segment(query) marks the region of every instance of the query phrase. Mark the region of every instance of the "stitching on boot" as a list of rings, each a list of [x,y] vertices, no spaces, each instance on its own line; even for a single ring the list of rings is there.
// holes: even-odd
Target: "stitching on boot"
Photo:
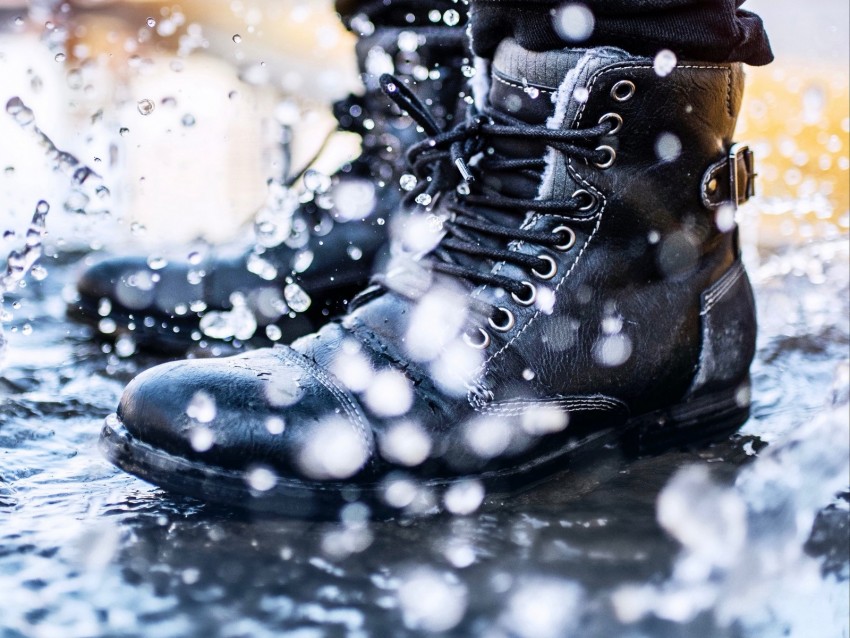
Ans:
[[[523,91],[526,87],[522,85],[508,80],[501,77],[494,71],[491,75],[492,79],[493,79],[500,83]],[[534,85],[534,88],[538,90],[541,93],[553,94],[557,92],[557,89],[549,89]]]
[[[366,446],[371,457],[374,452],[374,444],[371,430],[367,426],[360,411],[352,398],[327,373],[306,357],[289,348],[280,348],[275,350],[283,357],[297,365],[305,367],[308,373],[312,374],[315,379],[338,400]]]
[[[710,287],[702,296],[703,307],[700,314],[702,321],[701,333],[702,343],[699,358],[694,368],[694,375],[688,391],[688,396],[698,391],[709,379],[701,379],[706,367],[706,340],[710,338],[710,331],[706,318],[714,307],[735,287],[745,274],[744,265],[739,258],[723,276]]]
[[[700,316],[706,316],[718,302],[722,300],[726,295],[737,283],[744,274],[744,269],[741,262],[737,261],[716,283],[711,286],[704,296],[705,304]]]
[[[601,409],[609,411],[622,410],[627,410],[626,405],[615,399],[607,397],[585,397],[581,398],[566,398],[553,401],[514,401],[483,406],[481,412],[485,414],[506,417],[519,416],[527,412],[529,408],[552,407],[563,408],[570,412],[591,411]]]
[[[702,201],[706,208],[713,210],[719,208],[724,202],[712,202],[708,194],[708,185],[712,180],[716,178],[724,166],[728,163],[728,159],[724,158],[724,159],[712,164],[706,172],[701,183],[701,195]]]

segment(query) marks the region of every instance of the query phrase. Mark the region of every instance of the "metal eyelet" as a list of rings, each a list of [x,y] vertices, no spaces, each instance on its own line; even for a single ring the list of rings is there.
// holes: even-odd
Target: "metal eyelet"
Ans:
[[[615,83],[610,92],[612,98],[619,102],[624,102],[630,100],[634,95],[636,91],[636,86],[631,80],[622,80],[616,83]]]
[[[491,316],[488,320],[489,325],[495,330],[502,333],[505,333],[511,330],[516,324],[515,316],[510,310],[500,307],[497,311],[506,317],[506,321],[501,324],[497,324]]]
[[[624,123],[623,119],[619,114],[615,113],[607,113],[600,118],[598,123],[602,124],[608,121],[613,121],[615,125],[613,129],[606,134],[608,135],[614,135],[620,131]]]
[[[616,153],[615,149],[610,146],[606,145],[601,145],[594,150],[598,151],[602,151],[608,153],[608,159],[602,162],[594,162],[595,166],[601,169],[606,169],[612,166],[616,158]]]
[[[481,341],[479,342],[473,341],[472,337],[470,337],[468,333],[463,333],[463,340],[469,347],[480,350],[486,349],[491,344],[491,336],[484,330],[479,327],[478,331],[481,336]]]
[[[583,197],[587,198],[587,203],[583,205],[578,208],[579,212],[584,212],[588,211],[592,209],[596,206],[597,202],[597,197],[592,193],[584,189],[580,189],[575,191],[572,195],[573,200],[574,199]]]
[[[549,265],[549,270],[542,273],[536,269],[532,269],[532,273],[538,278],[545,281],[550,280],[558,273],[558,267],[556,262],[550,255],[540,254],[537,258],[548,263]]]
[[[555,249],[564,252],[571,250],[575,245],[577,240],[575,232],[570,228],[565,226],[561,226],[556,228],[552,231],[554,235],[557,235],[563,233],[567,235],[568,239],[566,243],[554,246]]]
[[[515,293],[511,293],[511,296],[515,302],[523,306],[530,306],[535,303],[537,296],[537,288],[531,283],[527,281],[520,282],[529,292],[529,297],[525,299],[521,298]]]

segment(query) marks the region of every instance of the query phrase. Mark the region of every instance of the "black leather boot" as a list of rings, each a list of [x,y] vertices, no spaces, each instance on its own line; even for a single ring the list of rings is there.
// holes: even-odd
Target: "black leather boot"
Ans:
[[[308,172],[304,181],[309,190],[299,206],[295,193],[283,191],[275,209],[259,213],[254,234],[245,242],[195,251],[186,250],[178,259],[152,259],[140,256],[107,258],[84,270],[77,284],[79,300],[69,306],[70,315],[96,327],[105,336],[129,335],[142,347],[184,353],[195,341],[243,341],[266,332],[273,341],[289,342],[323,324],[329,315],[342,313],[348,300],[366,284],[387,242],[387,221],[401,199],[400,180],[405,172],[402,149],[418,138],[413,121],[403,116],[381,90],[377,79],[390,68],[410,80],[432,105],[442,123],[451,123],[465,78],[461,71],[466,55],[464,29],[457,27],[425,27],[414,30],[382,27],[359,39],[356,50],[366,91],[364,96],[352,96],[334,105],[340,129],[362,135],[363,149],[361,156],[329,179]]]
[[[653,69],[653,62],[613,48],[532,53],[507,40],[499,47],[488,78],[479,71],[476,107],[465,123],[445,133],[397,79],[383,78],[386,91],[418,121],[429,137],[408,153],[420,183],[410,196],[418,203],[407,217],[397,216],[392,262],[374,284],[353,301],[347,315],[289,346],[262,350],[227,359],[175,362],[146,371],[128,386],[116,414],[107,421],[101,440],[107,456],[120,467],[164,487],[215,501],[290,514],[327,513],[357,499],[377,510],[399,508],[415,512],[442,504],[455,513],[475,508],[484,493],[500,495],[519,490],[565,467],[571,453],[619,441],[637,452],[714,437],[736,430],[749,416],[749,376],[756,331],[753,295],[739,255],[733,210],[753,193],[752,154],[731,141],[744,86],[741,65],[682,62],[665,76]]]

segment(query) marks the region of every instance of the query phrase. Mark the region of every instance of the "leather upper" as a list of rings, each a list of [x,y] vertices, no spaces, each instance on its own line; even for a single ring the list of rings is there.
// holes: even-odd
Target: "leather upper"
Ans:
[[[622,124],[599,142],[616,154],[610,166],[600,167],[528,140],[498,150],[524,157],[531,151],[548,156],[546,172],[534,185],[526,179],[505,180],[500,187],[541,199],[570,197],[580,189],[589,194],[585,209],[535,213],[513,220],[517,227],[550,233],[567,226],[576,241],[561,251],[514,240],[510,250],[548,257],[558,270],[550,279],[511,263],[478,261],[490,271],[535,287],[536,303],[524,305],[499,288],[463,284],[429,270],[421,254],[412,257],[401,245],[416,238],[462,194],[448,192],[434,205],[397,220],[394,256],[379,282],[356,299],[349,314],[286,348],[252,353],[234,362],[198,361],[147,373],[125,393],[121,415],[130,433],[144,441],[187,454],[166,413],[155,426],[136,401],[140,392],[156,403],[151,378],[166,391],[165,375],[173,374],[174,411],[197,388],[215,388],[225,405],[238,405],[232,416],[216,427],[222,438],[255,439],[255,415],[278,414],[287,422],[286,432],[262,457],[282,472],[300,472],[289,451],[316,423],[341,417],[355,434],[365,421],[378,450],[363,465],[358,478],[369,481],[400,466],[381,446],[396,428],[411,425],[429,440],[429,455],[416,472],[436,476],[461,471],[498,472],[500,467],[538,458],[598,424],[613,425],[688,398],[712,333],[702,329],[706,295],[739,261],[734,231],[719,228],[714,212],[702,201],[702,180],[709,168],[728,154],[741,100],[743,76],[740,64],[681,63],[667,76],[658,75],[651,61],[611,49],[561,52],[568,62],[560,84],[545,83],[554,64],[507,41],[512,54],[495,57],[487,99],[494,108],[507,108],[527,122],[562,129],[590,128],[605,119]],[[740,332],[727,342],[743,347],[739,357],[712,357],[722,368],[722,385],[730,388],[746,379],[754,336],[752,317],[740,315]],[[267,366],[270,379],[296,368],[305,402],[279,408],[262,399],[260,373]],[[471,299],[510,311],[514,324],[499,331],[473,311]],[[231,457],[226,443],[201,458],[233,466],[252,456]],[[486,347],[479,348],[463,335],[487,335]],[[506,219],[504,210],[482,211],[482,219]],[[495,433],[505,434],[504,445],[493,445]]]

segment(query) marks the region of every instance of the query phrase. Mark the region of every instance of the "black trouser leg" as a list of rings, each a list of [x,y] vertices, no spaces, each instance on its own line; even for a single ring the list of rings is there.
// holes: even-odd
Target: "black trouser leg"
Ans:
[[[410,26],[447,26],[465,26],[467,19],[468,3],[461,0],[336,0],[335,5],[346,26],[350,28],[352,18],[361,14],[375,24],[391,27]],[[440,20],[436,20],[436,11],[440,12]],[[457,12],[447,16],[446,12]],[[456,24],[455,17],[459,20]],[[444,19],[448,16],[448,22]]]
[[[472,47],[478,55],[489,56],[505,37],[514,37],[523,48],[541,51],[573,46],[617,46],[637,55],[654,56],[659,50],[670,49],[682,59],[724,62],[744,62],[755,66],[772,62],[773,56],[761,19],[753,13],[739,9],[745,0],[582,0],[593,16],[593,27],[589,37],[576,43],[560,35],[555,22],[562,16],[557,12],[567,4],[561,0],[471,0]]]
[[[740,62],[756,65],[768,64],[774,58],[761,19],[753,13],[739,9],[745,0],[582,0],[593,14],[593,28],[589,38],[579,41],[566,40],[556,26],[561,8],[570,4],[560,0],[471,0],[473,48],[478,55],[489,56],[505,37],[514,37],[523,47],[533,50],[549,50],[572,46],[617,46],[639,55],[654,56],[660,49],[670,49],[681,58],[707,61]],[[462,0],[337,0],[336,6],[347,25],[354,15],[363,14],[375,23],[391,26],[434,24],[432,11],[457,11],[463,25],[466,5]]]

